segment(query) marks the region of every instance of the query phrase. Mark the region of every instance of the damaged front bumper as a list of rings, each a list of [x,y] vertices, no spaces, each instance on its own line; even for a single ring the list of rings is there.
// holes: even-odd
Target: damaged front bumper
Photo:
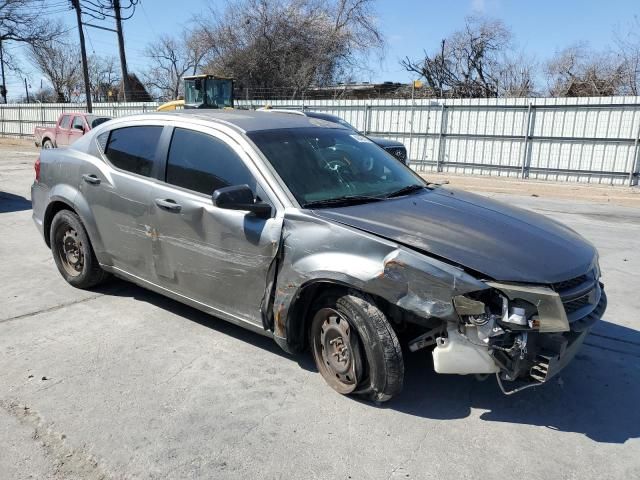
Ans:
[[[603,315],[607,305],[607,299],[603,286],[599,281],[599,272],[596,267],[593,271],[570,281],[548,287],[487,283],[494,289],[490,297],[485,291],[483,296],[465,298],[455,297],[453,302],[460,317],[458,325],[449,323],[446,335],[442,332],[434,337],[435,348],[433,352],[435,370],[439,373],[470,374],[496,374],[500,387],[506,395],[547,382],[556,375],[573,359],[592,327]]]
[[[570,330],[566,332],[530,335],[524,358],[519,358],[514,362],[509,360],[500,352],[494,352],[494,358],[501,368],[498,378],[499,385],[505,394],[510,394],[528,387],[539,385],[548,381],[555,376],[567,366],[576,355],[593,326],[600,320],[607,306],[607,299],[606,294],[600,285],[600,293],[599,300],[596,306],[588,315],[570,323]],[[506,387],[503,381],[513,382],[512,386]]]

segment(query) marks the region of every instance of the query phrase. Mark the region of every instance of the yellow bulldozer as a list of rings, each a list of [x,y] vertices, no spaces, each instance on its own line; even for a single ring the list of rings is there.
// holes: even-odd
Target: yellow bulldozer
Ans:
[[[201,75],[187,76],[183,78],[184,84],[184,99],[174,100],[163,104],[157,108],[157,111],[169,111],[182,108],[209,109],[225,109],[234,107],[233,94],[233,79],[229,78],[206,74]]]

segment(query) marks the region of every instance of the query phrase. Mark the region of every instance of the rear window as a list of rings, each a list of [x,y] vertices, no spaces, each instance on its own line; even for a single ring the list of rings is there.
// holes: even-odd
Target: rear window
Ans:
[[[111,130],[105,150],[105,154],[109,161],[116,167],[138,175],[151,176],[156,150],[163,127],[159,126],[137,126]]]
[[[95,128],[101,124],[111,119],[110,117],[98,117],[94,115],[86,115],[86,120],[89,125],[91,129]]]

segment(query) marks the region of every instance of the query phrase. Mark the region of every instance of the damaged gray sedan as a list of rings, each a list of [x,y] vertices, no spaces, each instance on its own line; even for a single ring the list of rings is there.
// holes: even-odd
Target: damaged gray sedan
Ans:
[[[595,248],[571,229],[539,215],[472,194],[428,183],[367,138],[333,123],[302,116],[263,112],[195,110],[120,118],[100,125],[68,148],[41,152],[32,189],[33,216],[65,280],[78,288],[91,288],[112,274],[272,338],[288,353],[310,350],[319,371],[328,384],[341,394],[358,394],[377,401],[387,401],[402,390],[404,372],[403,355],[431,348],[435,371],[444,374],[494,375],[505,394],[546,382],[572,359],[588,333],[607,307]]]

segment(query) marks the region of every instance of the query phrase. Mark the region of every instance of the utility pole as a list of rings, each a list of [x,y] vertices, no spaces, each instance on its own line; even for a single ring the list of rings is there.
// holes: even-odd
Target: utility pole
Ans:
[[[85,44],[82,22],[80,0],[71,0],[73,8],[75,9],[76,13],[79,36],[83,70],[85,90],[87,111],[92,114],[92,109],[91,94],[89,78],[88,67]]]
[[[1,71],[2,83],[0,90],[0,94],[2,97],[5,104],[7,103],[7,94],[5,78],[4,60],[3,55],[3,50],[2,41],[0,38],[0,67]]]
[[[112,0],[113,7],[115,15],[117,36],[118,37],[119,53],[121,66],[123,86],[124,100],[125,102],[134,100],[131,97],[130,85],[127,67],[122,26],[121,11],[120,0]]]
[[[29,94],[27,80],[28,79],[24,78],[25,89],[26,95],[26,99],[27,103],[30,103],[29,96]]]

